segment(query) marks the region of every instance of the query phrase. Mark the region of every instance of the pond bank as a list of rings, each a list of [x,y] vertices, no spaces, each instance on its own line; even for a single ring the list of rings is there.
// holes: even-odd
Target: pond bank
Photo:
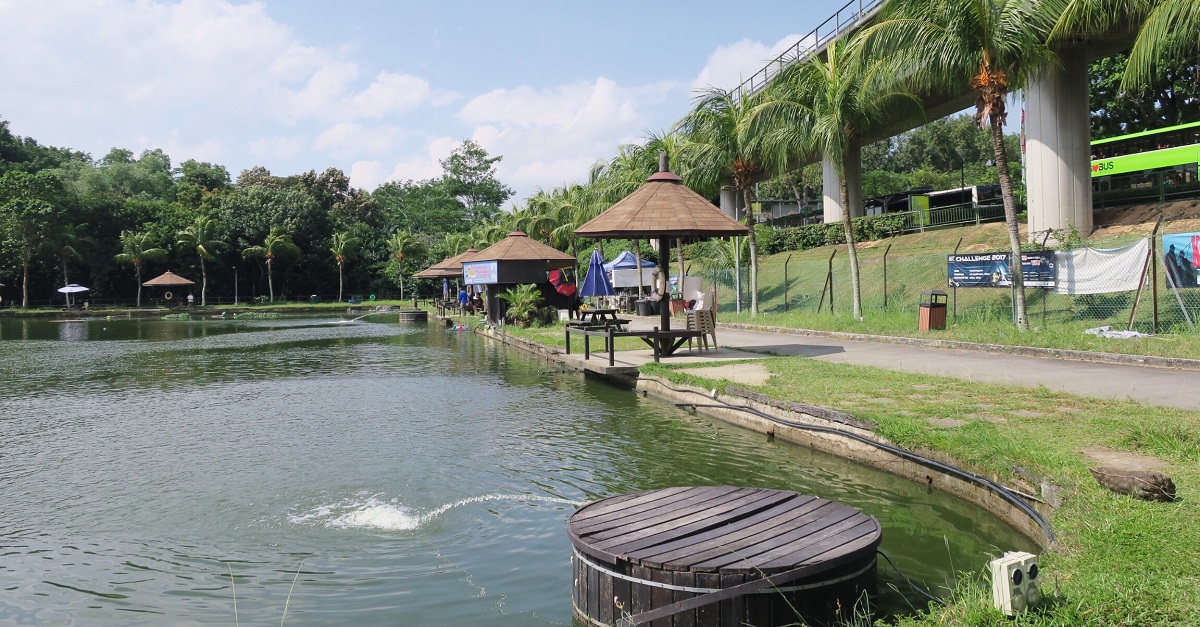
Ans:
[[[985,509],[1044,548],[1049,548],[1054,543],[1054,532],[1046,518],[1050,509],[1043,499],[1013,490],[989,479],[962,469],[956,461],[934,451],[910,452],[875,434],[872,423],[857,420],[847,414],[818,407],[769,398],[750,391],[728,385],[723,391],[678,382],[642,372],[606,374],[581,369],[577,363],[564,358],[561,350],[490,327],[478,327],[477,333],[539,356],[564,367],[606,380],[614,384],[648,394],[762,434],[805,446],[908,479],[948,493]]]

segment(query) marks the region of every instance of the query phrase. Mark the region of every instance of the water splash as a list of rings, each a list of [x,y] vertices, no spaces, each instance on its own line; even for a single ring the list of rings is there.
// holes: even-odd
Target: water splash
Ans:
[[[332,505],[324,505],[304,514],[289,516],[289,521],[295,524],[310,524],[341,529],[376,529],[388,531],[408,531],[415,530],[429,523],[449,510],[470,504],[493,501],[513,501],[558,503],[579,507],[582,502],[555,497],[513,494],[489,494],[480,496],[470,497],[444,505],[424,513],[417,513],[395,501],[384,501],[374,496],[346,501]]]

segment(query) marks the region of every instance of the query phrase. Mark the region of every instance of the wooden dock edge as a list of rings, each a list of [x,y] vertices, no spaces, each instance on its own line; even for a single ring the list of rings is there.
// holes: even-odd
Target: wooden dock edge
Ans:
[[[1038,521],[1021,511],[989,489],[961,478],[915,462],[871,445],[832,433],[819,433],[776,423],[747,411],[704,406],[694,408],[698,412],[764,434],[773,431],[776,437],[910,480],[950,494],[984,509],[1045,549],[1053,544]],[[838,429],[891,446],[897,446],[867,429],[813,415],[821,412],[794,411],[780,407],[780,403],[766,403],[742,396],[713,396],[709,390],[671,382],[653,376],[641,374],[636,368],[620,368],[618,372],[605,373],[605,367],[589,368],[567,359],[561,350],[509,335],[490,327],[476,329],[482,335],[556,363],[561,366],[602,378],[614,384],[675,403],[708,405],[722,402],[747,407],[767,415],[791,422]],[[938,462],[960,468],[959,462],[937,451],[913,451]],[[1051,508],[1044,503],[1026,498],[1026,502],[1043,516],[1048,516]]]

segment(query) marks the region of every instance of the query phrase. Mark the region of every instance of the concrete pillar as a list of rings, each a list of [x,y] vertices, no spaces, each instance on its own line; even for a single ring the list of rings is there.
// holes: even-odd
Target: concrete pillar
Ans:
[[[1031,239],[1040,241],[1048,230],[1063,230],[1073,227],[1084,237],[1093,230],[1092,193],[1090,170],[1090,119],[1087,58],[1082,46],[1061,52],[1062,67],[1051,70],[1032,81],[1026,92],[1026,181],[1028,196],[1028,222]]]
[[[848,202],[850,206],[850,215],[851,219],[863,216],[861,149],[857,144],[853,143],[847,148],[847,163],[846,170]],[[824,222],[840,222],[842,218],[842,210],[840,196],[840,183],[835,164],[827,158],[822,158],[823,208]]]
[[[743,212],[739,211],[741,200],[738,196],[736,189],[731,186],[721,186],[719,198],[721,211],[735,220],[741,221],[744,216]]]

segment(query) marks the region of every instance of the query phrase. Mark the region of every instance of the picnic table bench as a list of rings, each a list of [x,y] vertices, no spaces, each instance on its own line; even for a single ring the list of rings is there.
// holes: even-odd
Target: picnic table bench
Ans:
[[[652,348],[655,362],[659,362],[662,357],[671,357],[684,343],[702,336],[701,331],[685,329],[676,329],[661,331],[656,326],[652,330],[618,331],[615,324],[601,328],[569,324],[565,328],[565,336],[566,354],[571,355],[571,334],[583,335],[584,341],[584,360],[591,359],[590,337],[604,337],[604,349],[608,354],[610,367],[615,365],[615,337],[638,337]]]

